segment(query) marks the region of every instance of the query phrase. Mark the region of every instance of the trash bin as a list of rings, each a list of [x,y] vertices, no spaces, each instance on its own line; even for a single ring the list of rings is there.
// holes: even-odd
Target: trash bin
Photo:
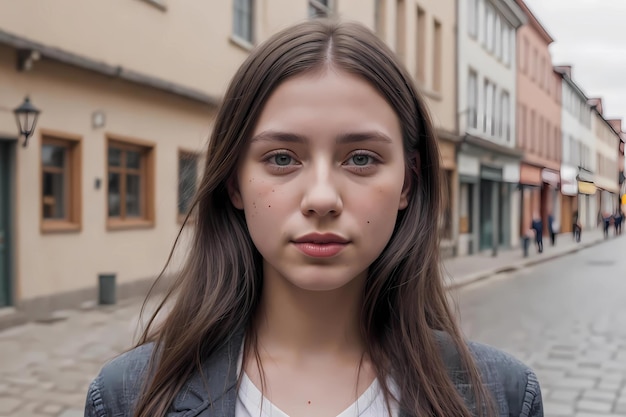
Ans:
[[[111,305],[116,303],[116,274],[99,274],[98,277],[99,284],[98,301],[99,305]]]
[[[524,236],[522,239],[523,257],[528,257],[529,253],[530,239],[528,236]]]

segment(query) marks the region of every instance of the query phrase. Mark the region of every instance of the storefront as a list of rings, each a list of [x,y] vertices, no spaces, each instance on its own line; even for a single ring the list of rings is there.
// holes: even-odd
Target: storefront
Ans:
[[[459,187],[459,240],[458,251],[460,255],[470,254],[482,251],[490,251],[495,255],[500,247],[506,248],[519,244],[519,229],[518,220],[521,206],[518,188],[520,177],[520,152],[474,137],[466,136],[459,149],[458,157]]]
[[[578,211],[578,191],[577,170],[576,168],[568,166],[562,166],[560,171],[561,189],[561,215],[560,228],[561,232],[572,232],[573,219],[574,213]]]
[[[544,167],[541,172],[542,186],[540,209],[544,227],[544,233],[549,233],[549,227],[548,220],[551,215],[553,220],[558,225],[557,229],[560,230],[561,216],[561,200],[558,192],[560,185],[560,176],[559,172]]]
[[[457,212],[458,179],[456,157],[456,142],[444,135],[439,133],[439,146],[442,162],[441,168],[443,183],[443,193],[444,203],[441,228],[442,237],[441,246],[442,256],[448,257],[456,255],[456,250],[458,231],[458,224],[457,217],[452,214]]]
[[[595,201],[594,196],[597,190],[597,189],[594,183],[583,181],[578,181],[578,202],[579,218],[583,229],[594,228],[598,225],[598,216],[595,209]]]
[[[541,201],[542,173],[541,168],[536,166],[525,163],[520,163],[520,183],[521,201],[520,232],[522,236],[528,233],[534,215],[539,215],[540,211]]]

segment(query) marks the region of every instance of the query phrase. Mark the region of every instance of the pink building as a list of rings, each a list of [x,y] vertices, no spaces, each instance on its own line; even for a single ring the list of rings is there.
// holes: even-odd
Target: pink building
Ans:
[[[566,226],[561,220],[561,199],[558,191],[560,184],[561,147],[561,77],[554,72],[549,47],[553,39],[530,10],[523,0],[515,0],[527,16],[527,23],[518,29],[517,34],[518,55],[517,66],[517,147],[525,152],[520,165],[520,183],[522,190],[522,208],[520,230],[522,234],[527,232],[534,217],[541,216],[545,230],[548,224],[548,215],[552,214],[555,220]]]

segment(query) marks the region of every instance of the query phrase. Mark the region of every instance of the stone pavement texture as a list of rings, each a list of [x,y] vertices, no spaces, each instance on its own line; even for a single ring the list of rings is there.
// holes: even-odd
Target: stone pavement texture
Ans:
[[[5,330],[0,333],[0,416],[30,417],[41,416],[77,417],[83,415],[86,392],[89,384],[104,363],[131,346],[137,324],[142,300],[134,299],[115,306],[84,311],[64,311],[64,319],[56,322],[44,323],[30,323]]]
[[[137,334],[142,299],[130,299],[113,306],[60,312],[56,321],[30,323],[0,331],[0,417],[82,417],[87,387],[104,363],[130,347]],[[567,398],[584,395],[585,401],[582,406],[587,414],[576,414],[576,417],[626,415],[626,338],[608,346],[602,333],[581,343],[574,332],[571,342],[554,344],[543,377],[559,379],[566,372],[576,374],[567,386],[552,393],[553,398]],[[544,255],[535,255],[532,249],[529,258],[522,258],[521,251],[501,252],[497,258],[482,255],[446,260],[446,270],[455,277],[451,285],[458,286],[486,278],[500,271],[515,270],[524,266],[554,258],[592,244],[602,237],[588,232],[580,244],[574,244],[565,237],[560,237],[556,248],[546,247]],[[570,367],[571,358],[582,348],[591,350],[586,363]],[[599,400],[613,394],[619,404],[613,414],[605,414],[606,406]],[[551,415],[566,416],[571,415],[566,405],[558,404]],[[601,377],[603,366],[614,366],[615,372]],[[604,361],[598,366],[601,357]],[[624,397],[624,404],[619,402]]]
[[[535,369],[542,387],[546,417],[605,417],[626,416],[626,278],[626,237],[621,236],[575,254],[514,271],[500,274],[487,281],[479,281],[456,290],[464,332],[472,339],[496,346],[512,354]]]

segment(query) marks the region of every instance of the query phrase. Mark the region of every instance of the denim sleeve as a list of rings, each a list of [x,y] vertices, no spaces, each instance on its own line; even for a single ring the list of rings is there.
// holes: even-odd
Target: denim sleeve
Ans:
[[[86,400],[84,415],[84,417],[107,417],[107,415],[103,402],[100,389],[100,376],[99,376],[93,380],[89,387]]]
[[[527,383],[523,402],[522,411],[519,417],[544,417],[541,390],[536,376],[533,371],[529,371]]]

